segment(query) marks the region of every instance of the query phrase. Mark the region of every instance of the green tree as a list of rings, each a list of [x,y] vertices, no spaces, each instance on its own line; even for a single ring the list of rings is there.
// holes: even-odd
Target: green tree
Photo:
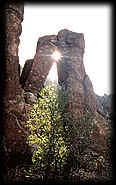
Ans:
[[[28,138],[29,145],[33,148],[33,152],[32,161],[35,165],[40,166],[41,170],[45,170],[50,167],[55,168],[55,170],[60,172],[60,174],[62,170],[66,160],[69,153],[69,150],[66,137],[64,129],[62,113],[61,106],[59,110],[59,102],[58,93],[56,89],[51,86],[47,86],[41,90],[40,94],[40,98],[38,98],[36,103],[33,105],[33,109],[30,113],[30,117],[29,121],[27,121],[26,127],[28,127],[30,134]],[[65,130],[67,129],[66,127]]]

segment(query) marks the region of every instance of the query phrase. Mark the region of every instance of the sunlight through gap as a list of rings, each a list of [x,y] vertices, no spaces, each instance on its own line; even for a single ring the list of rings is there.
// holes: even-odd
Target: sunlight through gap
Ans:
[[[51,86],[57,87],[58,83],[58,79],[57,66],[56,62],[54,62],[51,68],[45,81],[44,86],[46,86],[53,85]]]
[[[61,58],[61,53],[56,50],[51,56],[55,61],[59,61]]]

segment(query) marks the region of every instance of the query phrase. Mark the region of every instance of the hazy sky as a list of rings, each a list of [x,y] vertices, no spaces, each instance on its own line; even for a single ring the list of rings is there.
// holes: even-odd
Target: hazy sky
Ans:
[[[80,5],[76,4],[72,5],[52,5],[26,4],[24,8],[24,20],[22,24],[22,33],[20,37],[19,54],[20,62],[23,67],[26,60],[34,57],[36,51],[36,47],[38,39],[42,36],[56,34],[62,29],[68,29],[72,31],[84,34],[85,44],[84,63],[86,72],[89,76],[92,82],[95,93],[99,95],[104,95],[104,93],[108,94],[111,92],[110,87],[111,84],[110,79],[111,55],[111,18],[110,20],[111,14],[111,7],[108,5],[96,5],[92,6],[88,5]]]

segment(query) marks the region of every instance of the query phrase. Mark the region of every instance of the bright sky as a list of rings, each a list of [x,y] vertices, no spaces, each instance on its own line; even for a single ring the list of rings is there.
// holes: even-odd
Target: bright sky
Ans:
[[[85,43],[85,47],[84,62],[86,72],[89,76],[92,82],[95,93],[99,95],[110,94],[111,92],[110,70],[111,66],[111,25],[111,7],[108,5],[81,5],[76,4],[68,5],[69,4],[59,5],[31,4],[25,4],[24,11],[24,20],[22,24],[22,33],[20,37],[19,54],[20,64],[23,66],[26,60],[34,57],[36,51],[36,47],[39,37],[47,35],[57,34],[61,29],[68,29],[68,30],[84,34]]]

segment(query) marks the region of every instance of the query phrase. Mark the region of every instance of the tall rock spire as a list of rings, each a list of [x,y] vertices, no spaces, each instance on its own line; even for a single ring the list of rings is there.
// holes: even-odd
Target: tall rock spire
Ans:
[[[21,22],[23,21],[24,7],[24,6],[25,5],[16,3],[12,4],[6,3],[5,10],[4,9],[5,13],[5,35],[6,39],[5,40],[5,65],[6,69],[5,76],[5,88],[4,95],[6,99],[16,99],[16,96],[21,93],[21,91],[19,83],[19,62],[18,49],[20,41],[19,37],[22,31],[22,29]]]

